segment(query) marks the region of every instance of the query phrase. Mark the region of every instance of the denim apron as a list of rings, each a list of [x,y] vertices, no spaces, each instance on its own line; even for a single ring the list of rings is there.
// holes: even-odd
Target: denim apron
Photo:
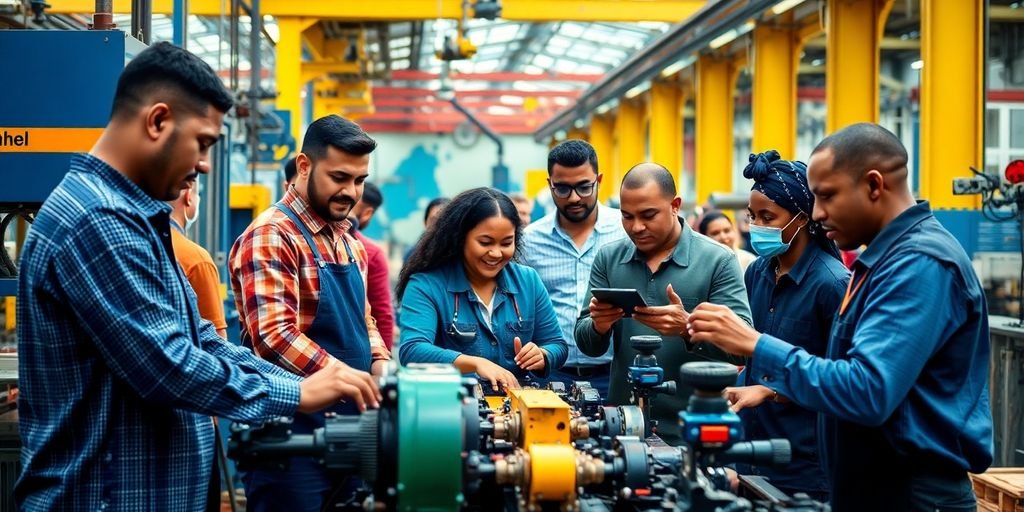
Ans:
[[[274,206],[282,211],[300,230],[308,245],[316,263],[320,290],[317,309],[313,323],[303,333],[337,359],[358,370],[369,372],[371,367],[371,351],[365,320],[365,288],[353,253],[347,241],[342,239],[349,261],[348,265],[326,262],[306,226],[287,205],[279,202]],[[246,478],[247,509],[254,512],[286,510],[293,512],[319,512],[328,493],[342,482],[333,480],[324,469],[311,458],[291,458],[288,470],[266,470],[250,471]],[[307,434],[324,425],[326,412],[350,415],[359,413],[355,403],[340,403],[321,412],[310,414],[296,413],[292,430],[295,434]]]

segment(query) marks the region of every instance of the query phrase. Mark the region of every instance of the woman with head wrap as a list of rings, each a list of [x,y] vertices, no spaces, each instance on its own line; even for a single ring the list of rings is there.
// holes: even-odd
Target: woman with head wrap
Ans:
[[[729,217],[719,211],[713,210],[704,214],[698,225],[698,231],[702,234],[732,249],[736,255],[742,271],[745,272],[748,267],[758,256],[738,247],[738,240],[737,231]]]
[[[778,152],[774,150],[751,156],[743,175],[754,181],[749,200],[751,244],[760,257],[747,269],[745,279],[755,330],[780,338],[819,356],[825,355],[833,319],[843,297],[849,276],[836,247],[812,219],[814,197],[809,190],[805,163],[781,160]],[[737,465],[739,473],[769,476],[773,485],[788,493],[805,492],[816,499],[827,502],[829,487],[817,455],[816,415],[791,402],[771,389],[771,383],[762,383],[745,371],[740,377],[741,387],[727,389],[727,396],[743,420],[747,436],[752,439],[788,438],[792,448],[792,463],[781,470],[761,466]]]

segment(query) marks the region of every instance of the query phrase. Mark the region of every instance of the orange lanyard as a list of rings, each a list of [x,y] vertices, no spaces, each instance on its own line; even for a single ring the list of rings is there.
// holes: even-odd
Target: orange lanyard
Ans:
[[[857,282],[856,286],[851,289],[853,285],[853,275],[848,283],[848,284],[841,306],[839,313],[839,316],[843,316],[853,297],[863,284],[869,272],[865,272]]]

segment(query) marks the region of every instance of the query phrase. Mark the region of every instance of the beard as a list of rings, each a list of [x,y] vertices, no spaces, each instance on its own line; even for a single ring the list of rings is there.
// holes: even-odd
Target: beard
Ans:
[[[319,197],[315,179],[313,173],[311,172],[308,179],[307,186],[307,195],[310,207],[322,218],[329,222],[339,222],[345,220],[351,212],[356,203],[354,199],[346,196],[338,196],[327,198],[321,202]],[[331,203],[336,203],[348,206],[342,214],[334,214],[331,210]]]
[[[173,172],[175,160],[174,155],[174,149],[179,135],[176,127],[169,136],[167,140],[153,160],[150,165],[150,169],[155,170],[157,175],[161,177],[166,177]],[[181,194],[181,182],[185,180],[188,176],[182,176],[180,180],[175,180],[172,187],[165,190],[156,190],[152,191],[161,195],[153,198],[163,201],[173,201],[178,199]],[[193,170],[192,175],[196,172]]]
[[[584,222],[594,210],[597,206],[596,200],[594,203],[590,204],[584,203],[580,203],[557,208],[559,215],[569,222],[576,223]],[[569,206],[575,207],[580,205],[583,209],[579,212],[572,212],[569,210]]]

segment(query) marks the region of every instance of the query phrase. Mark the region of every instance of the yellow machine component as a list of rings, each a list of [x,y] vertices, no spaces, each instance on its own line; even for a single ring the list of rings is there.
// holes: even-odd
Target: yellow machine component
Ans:
[[[646,160],[644,135],[645,131],[645,105],[638,99],[628,99],[624,98],[620,100],[614,122],[613,169],[612,176],[605,170],[605,176],[602,181],[602,188],[610,189],[617,194],[625,173],[633,166]]]
[[[564,503],[575,503],[577,486],[576,481],[576,451],[571,445],[555,444],[530,444],[527,449],[529,455],[530,477],[528,483],[529,501],[533,503],[541,501],[556,501]]]
[[[271,206],[271,191],[266,186],[257,184],[249,185],[232,184],[229,193],[229,201],[230,209],[235,210],[251,210],[253,219],[254,218]]]
[[[827,52],[826,67],[826,133],[830,133],[850,124],[860,122],[877,122],[879,114],[880,41],[884,30],[885,22],[894,0],[868,0],[853,2],[842,0],[828,0],[826,23]]]
[[[510,402],[510,411],[502,420],[508,427],[506,440],[514,441],[518,446],[527,448],[534,444],[545,443],[570,445],[570,406],[552,391],[535,389],[508,390]],[[497,433],[499,418],[495,417],[495,424]]]
[[[695,97],[696,101],[696,173],[695,177],[696,195],[696,204],[701,205],[706,203],[711,193],[716,192],[729,193],[733,191],[732,175],[733,171],[733,152],[721,148],[732,148],[734,136],[733,116],[734,108],[733,92],[735,88],[735,63],[727,58],[710,55],[703,55],[697,60]]]
[[[477,47],[460,33],[452,37],[446,35],[442,48],[436,51],[435,55],[438,59],[447,61],[467,59],[471,58],[477,53]]]
[[[528,450],[518,449],[513,453],[495,460],[495,478],[498,485],[515,485],[521,487],[526,500],[525,511],[541,510],[542,504],[560,503],[562,511],[575,511],[579,509],[577,490],[590,485],[603,483],[606,475],[605,462],[586,453],[576,451],[572,446],[547,444],[533,444]]]
[[[687,91],[684,85],[675,81],[656,81],[651,85],[650,100],[648,106],[650,121],[649,130],[650,160],[663,165],[672,173],[680,190],[682,181],[683,153],[683,108],[685,104]]]
[[[756,153],[772,149],[778,150],[784,159],[796,159],[797,107],[797,72],[800,60],[801,46],[796,29],[788,26],[761,25],[754,28],[753,91],[752,111],[753,130],[752,151]]]

